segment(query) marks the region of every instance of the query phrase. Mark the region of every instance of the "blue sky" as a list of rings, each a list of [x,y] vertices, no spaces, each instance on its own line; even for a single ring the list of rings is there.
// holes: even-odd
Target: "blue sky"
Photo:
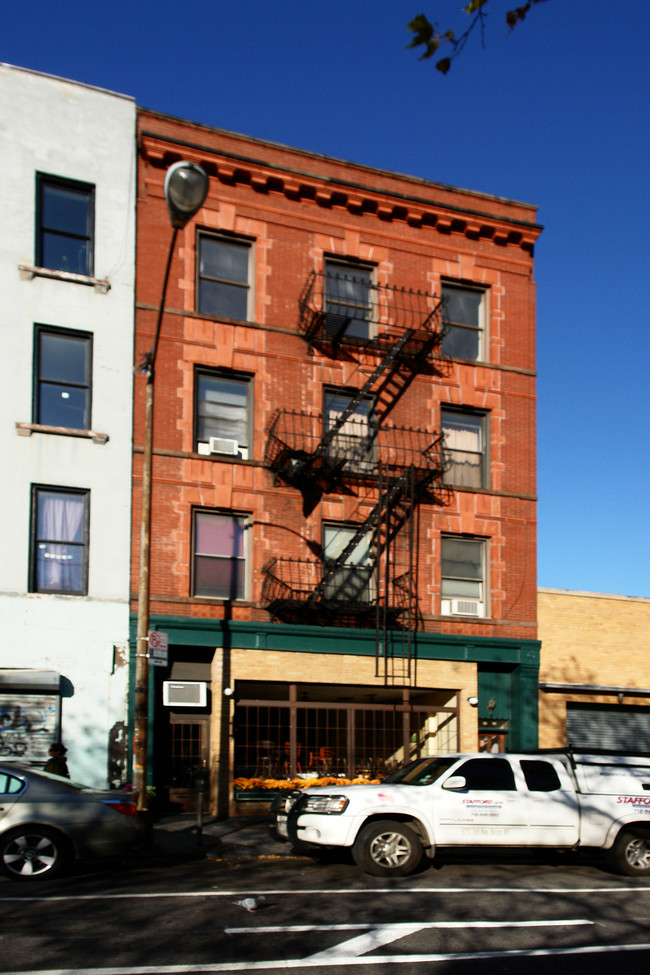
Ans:
[[[649,268],[650,85],[648,71],[649,0],[550,0],[537,6],[510,36],[501,18],[515,0],[491,0],[485,48],[477,35],[446,78],[408,49],[408,20],[423,11],[444,28],[463,25],[462,0],[189,0],[131,0],[91,6],[78,0],[23,0],[3,11],[0,60],[132,95],[142,107],[344,159],[535,204],[545,229],[535,252],[538,296],[538,412],[539,586],[650,597],[649,449],[644,427],[650,413],[648,276]]]

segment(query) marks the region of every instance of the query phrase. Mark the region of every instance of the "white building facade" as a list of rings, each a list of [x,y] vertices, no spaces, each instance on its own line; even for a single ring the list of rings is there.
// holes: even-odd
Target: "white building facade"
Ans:
[[[43,764],[51,741],[64,741],[72,778],[93,786],[119,785],[125,775],[127,726],[134,286],[135,260],[135,101],[128,97],[0,63],[0,148],[5,182],[0,244],[0,285],[3,298],[0,316],[0,437],[5,464],[1,487],[8,516],[4,534],[5,556],[0,562],[0,615],[3,639],[0,651],[0,759]]]

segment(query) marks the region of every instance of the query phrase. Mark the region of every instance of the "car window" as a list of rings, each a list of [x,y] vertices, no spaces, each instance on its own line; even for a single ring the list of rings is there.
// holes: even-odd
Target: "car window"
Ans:
[[[465,776],[468,790],[493,791],[517,791],[513,771],[509,761],[505,759],[487,758],[468,759],[462,766],[455,770],[454,775]]]
[[[0,795],[15,795],[21,792],[24,786],[24,782],[15,776],[5,772],[0,772]]]
[[[549,792],[557,790],[561,788],[561,784],[556,770],[549,762],[541,760],[521,760],[521,766],[528,789],[532,791]]]

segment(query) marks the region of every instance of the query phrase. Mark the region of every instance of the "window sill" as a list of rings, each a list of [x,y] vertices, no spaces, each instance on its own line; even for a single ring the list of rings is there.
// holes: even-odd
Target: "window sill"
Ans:
[[[102,445],[108,442],[110,435],[92,430],[86,430],[53,426],[42,424],[16,422],[16,428],[18,436],[30,436],[34,433],[42,433],[75,437],[89,440]]]
[[[21,279],[26,280],[31,280],[35,277],[43,277],[66,282],[79,284],[93,287],[98,293],[105,294],[110,290],[110,282],[106,279],[99,279],[91,276],[28,265],[19,264],[18,268]]]

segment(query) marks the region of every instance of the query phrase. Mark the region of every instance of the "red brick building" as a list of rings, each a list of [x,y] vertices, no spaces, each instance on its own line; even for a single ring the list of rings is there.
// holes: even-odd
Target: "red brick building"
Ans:
[[[157,786],[180,796],[189,785],[189,768],[205,760],[210,768],[213,809],[227,811],[232,776],[379,773],[410,757],[446,750],[535,746],[539,651],[536,623],[535,307],[533,248],[540,231],[533,206],[356,165],[143,111],[139,113],[136,362],[151,346],[171,231],[163,194],[165,171],[181,158],[201,164],[210,179],[206,204],[176,239],[158,352],[154,437],[151,585],[151,626],[169,634],[169,666],[151,671],[153,775]],[[133,614],[136,610],[145,382],[135,378]]]

